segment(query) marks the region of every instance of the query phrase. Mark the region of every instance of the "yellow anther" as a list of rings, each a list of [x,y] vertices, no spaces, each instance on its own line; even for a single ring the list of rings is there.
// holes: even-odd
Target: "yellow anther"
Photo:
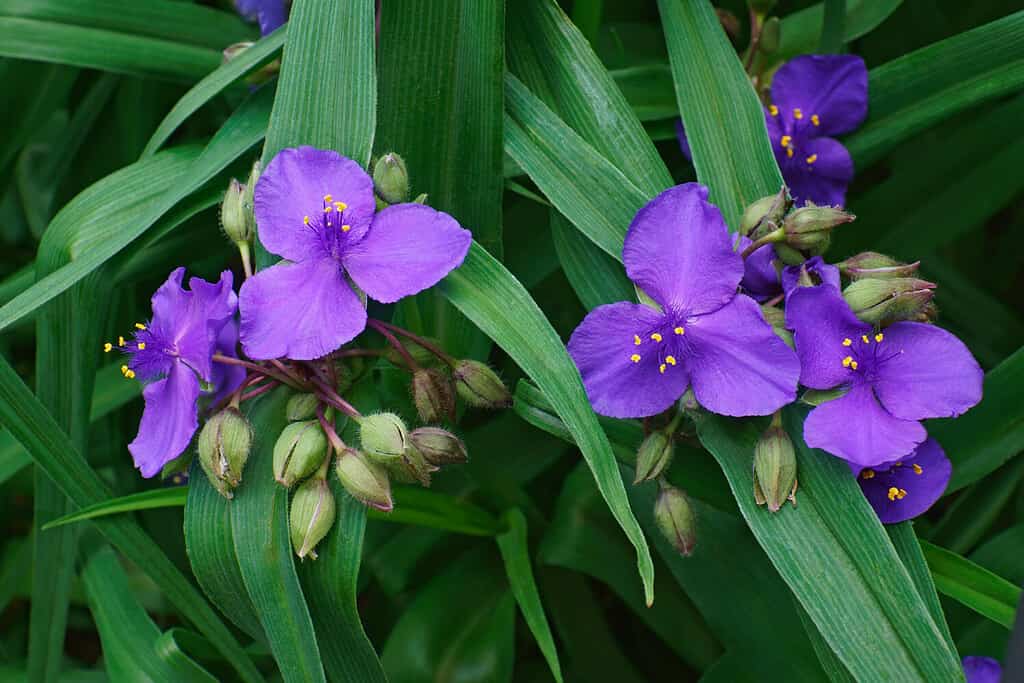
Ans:
[[[773,104],[769,106],[769,112],[771,116],[776,116],[779,114],[779,110],[777,106]]]
[[[904,464],[900,461],[898,461],[893,464],[894,467],[900,467]]]
[[[791,135],[783,135],[780,140],[781,147],[787,148],[791,145],[792,139]]]
[[[329,206],[325,206],[323,212],[326,214],[332,213],[333,207]]]
[[[879,343],[883,341],[884,337],[885,336],[881,333],[877,333],[874,337],[875,341]]]
[[[135,323],[135,328],[139,330],[145,330],[146,326],[144,324],[140,323]]]
[[[108,342],[105,342],[103,348],[105,353],[109,353],[112,349],[113,347],[112,343]]]
[[[861,475],[862,479],[868,480],[873,478],[876,474],[874,470],[869,468],[862,471]]]
[[[663,338],[661,334],[656,332],[650,335],[650,337],[653,341],[657,342],[661,342]]]
[[[638,346],[641,345],[642,341],[639,335],[634,335],[633,338],[634,345]]]
[[[121,347],[125,346],[125,340],[123,336],[119,336],[118,339],[118,346]]]
[[[668,355],[665,359],[666,363],[670,365],[674,366],[678,363],[677,362],[674,356],[670,355]]]
[[[811,164],[815,163],[818,157],[818,155],[816,154],[812,154],[806,158],[806,162],[807,164]]]
[[[923,468],[919,465],[915,463],[913,465],[912,463],[912,468],[915,474],[920,476],[923,472]]]
[[[332,202],[336,210],[340,212],[346,210],[347,208],[347,204],[343,202],[339,201],[335,202]]]
[[[842,361],[842,365],[845,367],[850,367],[853,362],[853,360],[851,356],[846,356]]]
[[[667,366],[664,363],[659,366],[659,372],[662,374],[664,374],[666,370]]]
[[[844,338],[843,342],[841,343],[845,346],[848,347],[852,345],[852,340],[849,338]]]
[[[794,155],[794,151],[791,147],[786,149],[787,154],[787,158],[792,158]]]
[[[815,126],[819,126],[820,124],[820,119],[818,115],[814,113],[811,117],[812,124]]]
[[[341,230],[344,232],[347,232],[351,230],[351,225],[347,225],[347,224],[341,226]]]
[[[308,215],[303,218],[304,225],[309,225],[311,220],[309,216]]]
[[[906,489],[900,488],[898,493],[896,497],[901,500],[909,493],[905,490]]]
[[[120,369],[121,372],[124,376],[129,371],[129,367],[126,365],[122,365]]]
[[[677,335],[682,335],[686,332],[682,326],[678,326],[674,328],[674,333]]]
[[[331,203],[333,200],[333,198],[331,194],[325,194],[323,198],[323,201],[327,203]]]
[[[145,350],[146,346],[146,342],[139,342],[137,346],[137,349],[141,351],[141,350]]]
[[[887,496],[890,501],[895,501],[899,495],[900,490],[896,487],[890,487],[887,492]]]
[[[869,338],[868,339],[867,335],[862,335],[862,339],[863,343],[868,344],[870,343]]]
[[[638,354],[633,354],[630,356],[630,360],[634,363],[639,363],[642,357]]]
[[[129,379],[134,379],[136,375],[135,372],[129,369],[125,374],[125,377]]]
[[[793,110],[793,114],[795,119],[800,120],[803,118],[803,113],[801,109],[799,108],[794,108]]]
[[[852,370],[857,370],[858,366],[858,362],[856,361],[852,361],[850,366]]]

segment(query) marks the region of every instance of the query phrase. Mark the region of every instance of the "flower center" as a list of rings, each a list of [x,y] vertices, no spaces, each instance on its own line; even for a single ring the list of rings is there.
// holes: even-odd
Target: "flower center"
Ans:
[[[902,352],[901,350],[886,350],[883,345],[884,334],[880,332],[870,336],[864,333],[858,338],[844,338],[841,343],[847,352],[841,361],[842,365],[850,371],[855,372],[863,379],[870,381],[875,377],[877,368],[886,361]]]
[[[634,350],[630,357],[631,363],[638,364],[645,359],[656,359],[660,374],[664,374],[679,364],[679,360],[682,356],[682,340],[685,334],[685,330],[681,322],[667,322],[655,328],[634,334],[632,339]]]
[[[890,469],[881,472],[868,468],[863,470],[860,475],[862,479],[867,480],[873,479],[877,476],[886,476],[890,478],[889,485],[887,489],[887,497],[890,501],[895,502],[902,500],[908,495],[908,490],[897,483],[894,471],[905,466],[902,462],[897,462],[892,465]],[[911,463],[910,466],[914,474],[919,476],[923,474],[923,467],[916,463]]]
[[[799,134],[805,130],[812,130],[820,126],[821,121],[818,114],[813,113],[808,117],[801,108],[793,108],[788,116],[784,116],[783,129],[789,131],[780,137],[779,143],[787,159],[795,159],[799,146],[796,142],[807,136]],[[819,159],[816,153],[802,157],[802,161],[810,168]],[[776,105],[771,104],[768,109],[771,116],[778,117],[782,112]],[[806,124],[809,120],[812,127],[808,129]],[[809,137],[813,137],[813,132]]]
[[[144,380],[167,372],[173,359],[178,356],[178,349],[173,345],[167,343],[150,327],[142,323],[135,323],[135,332],[132,339],[128,340],[123,336],[119,336],[116,344],[109,342],[104,343],[104,352],[108,353],[116,349],[129,357],[127,363],[122,365],[120,369],[122,375],[128,379],[135,379],[137,374]]]
[[[327,251],[335,258],[340,258],[344,247],[348,242],[347,237],[352,227],[345,219],[345,212],[348,206],[345,202],[335,200],[332,194],[325,194],[320,212],[304,216],[303,221],[304,225],[316,231],[322,240]]]

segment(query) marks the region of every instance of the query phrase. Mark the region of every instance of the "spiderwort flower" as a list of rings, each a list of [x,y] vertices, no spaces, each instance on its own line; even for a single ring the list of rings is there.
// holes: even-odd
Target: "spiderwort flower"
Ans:
[[[867,71],[862,58],[851,55],[803,55],[790,60],[777,71],[772,80],[769,104],[766,109],[766,122],[769,138],[783,177],[795,200],[801,203],[808,200],[819,205],[844,205],[846,189],[854,174],[853,162],[846,148],[833,137],[855,130],[867,116],[868,88]],[[682,125],[677,125],[677,133],[683,153],[690,160],[692,156]]]
[[[691,384],[697,401],[709,411],[732,416],[768,414],[793,400],[799,369],[795,354],[773,333],[755,301],[736,292],[745,268],[718,209],[707,201],[708,188],[694,182],[664,190],[637,213],[624,240],[623,259],[628,275],[661,309],[627,302],[601,306],[591,311],[571,336],[567,349],[578,367],[590,400],[596,412],[613,417],[638,417],[654,415],[670,407]]]
[[[216,379],[228,384],[239,381],[235,374],[216,371],[212,359],[224,328],[228,326],[237,308],[237,298],[232,289],[232,273],[225,270],[216,284],[194,277],[189,279],[189,291],[182,288],[184,268],[175,269],[151,298],[153,317],[147,324],[137,323],[133,339],[127,342],[121,337],[118,342],[119,349],[130,357],[121,374],[148,383],[143,393],[145,406],[137,437],[128,446],[135,462],[144,477],[153,477],[165,464],[184,452],[198,426],[197,403],[200,391],[200,379],[211,383]]]
[[[902,459],[927,438],[920,419],[956,416],[975,405],[981,398],[983,372],[965,345],[949,332],[929,324],[901,321],[880,332],[857,319],[835,286],[825,285],[800,288],[791,294],[786,306],[787,324],[792,329],[801,367],[800,381],[804,386],[819,390],[843,388],[846,393],[813,409],[804,424],[804,438],[809,446],[821,448],[860,467],[872,467]]]
[[[992,658],[980,656],[967,656],[962,659],[962,664],[966,678],[966,683],[999,683],[1002,675],[1002,668],[999,662]]]
[[[271,33],[287,21],[289,0],[234,0],[238,11],[245,18],[251,21],[258,21],[262,36]]]
[[[891,524],[908,520],[925,512],[936,502],[945,490],[952,472],[951,464],[940,445],[934,439],[928,438],[909,455],[894,463],[873,468],[852,467],[861,489],[883,524]]]
[[[299,360],[315,359],[331,352],[361,333],[366,323],[365,304],[348,279],[375,300],[388,304],[434,285],[465,259],[472,237],[450,216],[420,204],[395,204],[376,214],[373,181],[357,163],[329,150],[301,147],[282,150],[263,171],[255,190],[255,210],[259,240],[271,252],[287,259],[249,278],[240,290],[241,338],[245,352],[251,359],[289,358]]]

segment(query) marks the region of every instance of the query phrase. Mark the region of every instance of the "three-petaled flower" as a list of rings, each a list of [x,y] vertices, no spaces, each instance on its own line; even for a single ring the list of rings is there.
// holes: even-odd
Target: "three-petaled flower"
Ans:
[[[245,375],[216,365],[211,359],[216,350],[234,357],[237,338],[233,320],[238,300],[232,289],[232,273],[224,271],[217,283],[210,283],[194,277],[189,280],[189,291],[182,288],[184,268],[177,268],[152,296],[152,319],[147,323],[138,323],[132,340],[119,339],[118,349],[130,357],[121,370],[125,376],[149,383],[143,393],[145,406],[137,437],[128,446],[135,462],[144,477],[153,477],[168,462],[183,453],[198,426],[197,403],[200,392],[200,379],[217,387],[219,396],[234,390]]]
[[[952,469],[951,464],[941,447],[934,439],[928,438],[910,454],[893,463],[873,468],[852,467],[864,494],[882,523],[889,524],[901,522],[917,516],[928,510],[943,493],[949,481]]]
[[[628,276],[661,308],[625,302],[595,307],[573,333],[567,348],[578,367],[589,398],[596,412],[613,417],[638,417],[654,415],[670,407],[691,384],[697,401],[711,412],[735,416],[769,414],[794,399],[799,368],[796,356],[772,331],[754,300],[736,292],[745,268],[718,208],[707,201],[708,188],[691,182],[663,191],[636,214],[625,238],[622,255]]]
[[[902,321],[891,325],[880,332],[857,319],[835,286],[823,285],[815,287],[802,287],[793,292],[786,303],[787,326],[794,331],[794,339],[801,366],[800,383],[807,387],[822,390],[842,388],[846,393],[813,409],[804,424],[804,438],[809,446],[821,448],[860,467],[873,467],[904,458],[926,439],[926,431],[919,421],[926,418],[955,417],[976,404],[981,399],[983,372],[965,345],[949,332],[930,324]]]
[[[377,213],[372,180],[357,163],[333,151],[302,147],[282,150],[269,164],[256,184],[254,204],[259,239],[268,251],[287,259],[249,278],[240,290],[241,338],[245,352],[252,359],[290,358],[304,361],[331,353],[363,331],[367,317],[364,302],[349,281],[376,301],[389,303],[432,286],[463,261],[473,238],[451,216],[420,204],[395,204]]]

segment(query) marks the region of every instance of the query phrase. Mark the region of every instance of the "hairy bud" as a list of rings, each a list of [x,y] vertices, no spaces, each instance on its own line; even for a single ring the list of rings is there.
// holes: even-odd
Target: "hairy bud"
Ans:
[[[654,516],[657,526],[664,536],[682,555],[687,556],[691,554],[696,543],[696,518],[691,505],[685,493],[681,490],[662,481],[654,508]]]
[[[317,398],[314,394],[304,393],[299,393],[290,397],[286,405],[286,417],[291,422],[309,420],[316,416],[316,412],[319,402]]]
[[[229,499],[233,497],[232,490],[241,483],[242,473],[250,452],[253,438],[253,431],[248,421],[237,409],[230,407],[219,412],[208,420],[199,435],[198,448],[200,463],[212,485],[225,497]]]
[[[670,464],[674,455],[675,446],[673,436],[669,431],[659,429],[652,432],[645,437],[638,449],[634,485],[657,478]]]
[[[289,488],[298,481],[310,475],[320,467],[327,455],[328,444],[327,439],[318,421],[310,420],[292,423],[285,427],[275,444],[273,454],[273,468],[275,479],[284,486]]]
[[[758,505],[765,504],[772,513],[777,512],[788,498],[795,506],[795,494],[797,487],[797,465],[794,447],[787,433],[780,426],[772,425],[761,437],[755,447],[753,466],[754,476],[754,496]]]
[[[222,201],[220,213],[222,228],[230,240],[235,243],[247,243],[252,240],[253,233],[250,216],[250,212],[246,210],[244,199],[246,187],[233,178],[229,182],[229,186]]]
[[[408,201],[409,193],[409,180],[405,162],[400,156],[394,153],[389,153],[381,156],[374,165],[373,176],[374,184],[378,195],[389,204],[394,204]]]
[[[407,448],[408,436],[406,425],[397,415],[387,412],[383,412],[366,416],[361,419],[359,424],[361,444],[363,452],[371,459],[378,462],[387,462],[401,457]]]
[[[821,254],[827,246],[830,239],[830,233],[835,227],[855,220],[855,216],[837,207],[819,206],[810,205],[797,209],[788,215],[783,223],[786,244],[795,249],[815,254]]]
[[[438,471],[439,467],[427,461],[422,453],[415,446],[410,446],[399,460],[388,463],[388,471],[397,481],[408,484],[417,483],[424,487],[430,487],[432,474]]]
[[[862,252],[837,264],[842,274],[854,281],[867,278],[878,279],[907,278],[916,275],[920,262],[904,263],[883,254],[875,252]]]
[[[474,407],[493,409],[504,408],[510,406],[512,402],[512,395],[497,374],[485,364],[475,360],[466,359],[457,361],[453,371],[453,376],[456,382],[456,388],[458,395],[470,405]]]
[[[404,346],[405,350],[419,366],[430,366],[436,364],[438,359],[431,351],[415,343],[409,343]],[[385,352],[384,357],[390,362],[395,365],[403,368],[407,367],[405,360],[399,352],[392,346],[388,346]],[[438,346],[441,343],[432,338],[428,337],[424,340]]]
[[[421,368],[413,373],[411,388],[413,401],[421,420],[426,423],[436,423],[446,419],[453,420],[455,407],[455,390],[451,379],[445,372],[437,368]]]
[[[934,294],[935,284],[915,278],[869,279],[858,280],[850,284],[843,292],[843,296],[859,319],[867,323],[882,326],[898,321],[905,320],[925,322],[929,321],[934,313],[934,307],[931,302]]]
[[[446,430],[435,427],[421,427],[412,431],[409,436],[411,443],[431,465],[459,464],[467,462],[468,457],[465,445],[457,436]]]
[[[390,482],[386,469],[372,462],[364,454],[347,447],[337,458],[335,469],[340,482],[353,497],[366,505],[385,511],[393,510]]]
[[[293,550],[301,560],[308,555],[313,559],[317,559],[315,548],[331,529],[336,519],[336,501],[324,476],[315,476],[299,485],[293,495],[290,508],[289,527]]]
[[[787,190],[784,186],[777,194],[763,197],[757,200],[747,207],[741,220],[740,233],[756,239],[775,230],[781,223],[791,204]]]

